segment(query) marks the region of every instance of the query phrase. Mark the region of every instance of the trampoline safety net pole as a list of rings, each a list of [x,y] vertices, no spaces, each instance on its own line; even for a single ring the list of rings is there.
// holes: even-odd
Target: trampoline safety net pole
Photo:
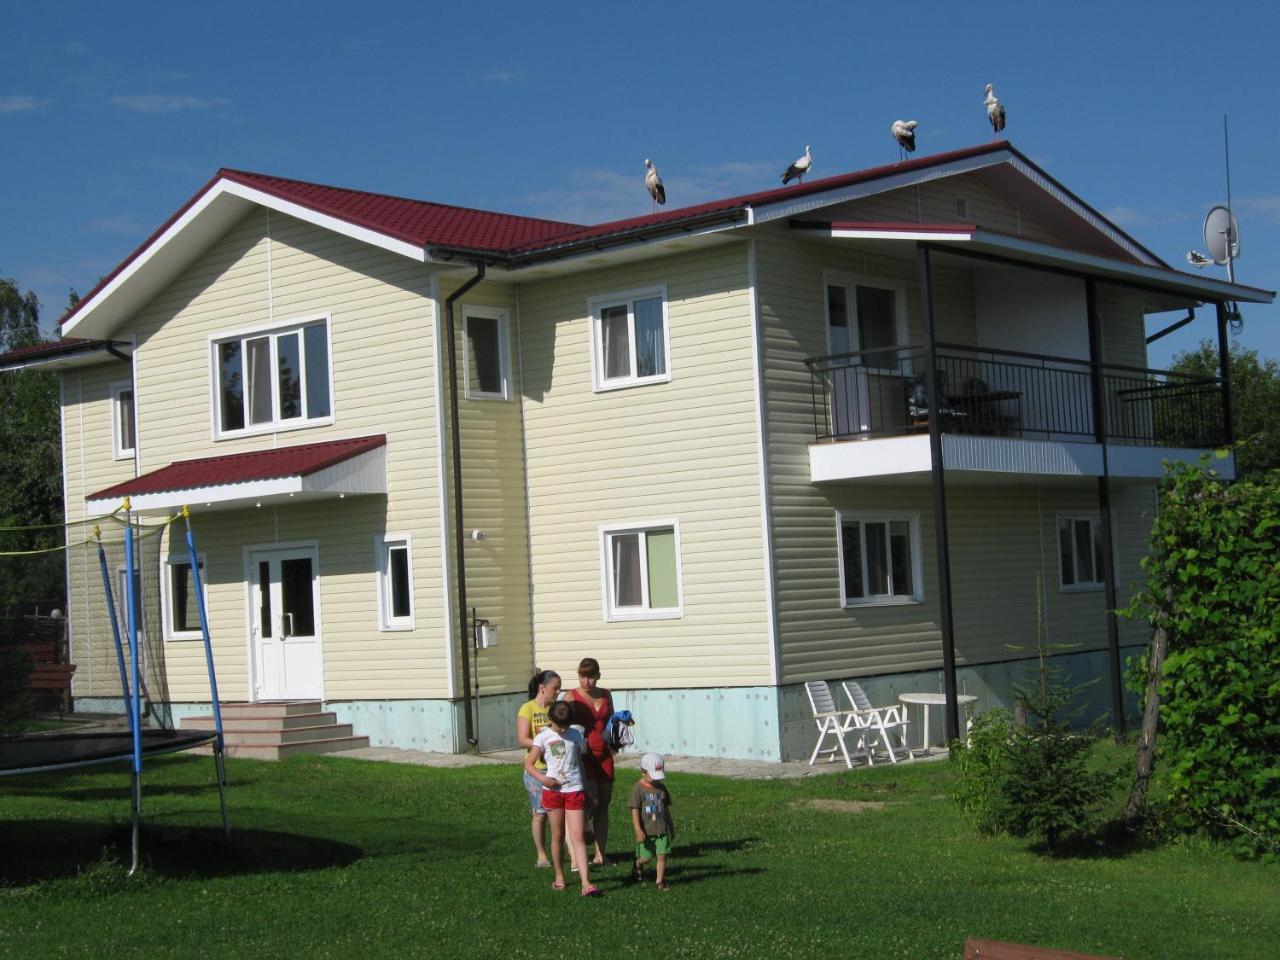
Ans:
[[[134,543],[134,530],[129,498],[124,499],[124,507],[126,522],[125,537],[127,632],[131,661],[131,702],[128,708],[133,747],[132,766],[132,863],[127,875],[132,877],[138,870],[140,855],[141,780],[142,767],[140,678],[138,632],[138,600],[136,586],[137,568],[135,564]]]
[[[229,836],[229,824],[225,794],[226,775],[225,766],[223,723],[211,644],[211,638],[201,572],[190,519],[189,506],[183,505],[181,512],[185,527],[185,537],[192,574],[192,583],[205,652],[216,735],[214,749],[224,830],[224,834]]]
[[[98,552],[106,602],[113,637],[122,692],[123,703],[127,706],[131,701],[117,613],[105,551],[101,539],[100,529],[95,526],[95,536],[98,542]]]

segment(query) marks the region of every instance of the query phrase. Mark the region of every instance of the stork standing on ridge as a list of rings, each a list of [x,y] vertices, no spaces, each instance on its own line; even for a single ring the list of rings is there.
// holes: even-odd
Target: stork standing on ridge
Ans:
[[[811,146],[806,145],[804,155],[792,163],[783,173],[781,177],[784,186],[794,179],[802,183],[805,175],[810,172],[812,164]]]
[[[656,214],[659,205],[664,205],[666,201],[665,187],[656,167],[650,159],[646,158],[644,162],[647,169],[645,180],[645,185],[654,202],[653,210]]]
[[[890,128],[893,137],[900,147],[900,162],[905,159],[907,153],[914,152],[916,147],[915,138],[915,129],[919,123],[914,120],[907,121],[895,120]]]
[[[987,114],[993,130],[993,138],[1005,129],[1006,119],[1006,107],[995,97],[993,84],[989,83],[985,87],[986,93],[985,102],[987,110]]]

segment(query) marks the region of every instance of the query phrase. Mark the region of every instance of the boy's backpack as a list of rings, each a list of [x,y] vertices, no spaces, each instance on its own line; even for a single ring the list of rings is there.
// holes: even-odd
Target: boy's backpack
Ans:
[[[606,725],[604,736],[605,741],[610,750],[616,753],[634,744],[634,735],[631,728],[635,722],[630,711],[624,710],[613,713]]]

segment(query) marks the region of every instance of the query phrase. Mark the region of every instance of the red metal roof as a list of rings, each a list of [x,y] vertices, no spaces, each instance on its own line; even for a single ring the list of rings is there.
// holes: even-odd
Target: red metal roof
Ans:
[[[332,441],[175,462],[165,467],[89,495],[86,500],[99,500],[288,477],[306,476],[350,458],[385,445],[385,434],[360,438]]]

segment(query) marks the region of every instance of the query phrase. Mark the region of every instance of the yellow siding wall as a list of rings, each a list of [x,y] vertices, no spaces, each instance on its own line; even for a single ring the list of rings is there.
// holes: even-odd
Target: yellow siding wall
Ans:
[[[206,512],[193,505],[197,541],[209,564],[211,622],[224,697],[244,698],[248,693],[242,545],[294,540],[319,540],[326,695],[331,698],[441,697],[448,693],[441,567],[433,323],[429,273],[421,264],[260,208],[245,216],[116,335],[136,338],[138,445],[141,473],[177,460],[375,434],[387,435],[389,497],[351,497],[321,505]],[[330,315],[334,405],[333,425],[218,441],[212,440],[210,336],[323,313]],[[417,630],[384,633],[378,629],[374,537],[383,532],[411,532]],[[195,644],[169,643],[168,681],[177,698],[207,696],[202,664],[197,663]],[[97,475],[67,491],[71,505],[114,481]],[[86,460],[100,461],[102,455],[87,451]]]
[[[605,684],[635,688],[769,684],[771,669],[762,528],[750,303],[747,294],[747,247],[737,243],[702,252],[528,284],[520,290],[535,622],[538,665],[573,677],[579,658],[588,654],[602,661]],[[677,620],[605,622],[602,604],[600,524],[678,518],[684,616]],[[593,394],[587,299],[661,283],[668,287],[671,382]]]

